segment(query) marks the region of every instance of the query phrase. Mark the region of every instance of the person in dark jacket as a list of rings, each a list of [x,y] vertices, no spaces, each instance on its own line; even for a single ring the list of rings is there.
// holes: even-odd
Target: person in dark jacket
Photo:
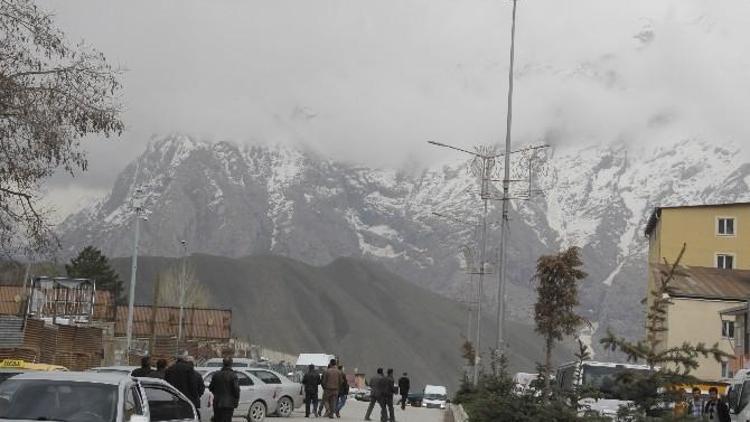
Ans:
[[[194,370],[195,364],[193,357],[188,357],[187,359],[190,366],[193,371],[193,384],[196,389],[196,393],[198,400],[194,404],[196,409],[200,409],[200,398],[204,394],[205,390],[205,384],[202,376],[198,372]]]
[[[200,396],[205,387],[201,378],[187,360],[187,356],[179,355],[176,362],[165,371],[165,380],[185,395],[194,405],[197,409],[200,405]]]
[[[234,411],[238,406],[240,397],[239,379],[232,368],[232,357],[227,357],[223,359],[223,367],[212,376],[209,389],[213,395],[213,409],[214,413],[213,422],[231,422]]]
[[[131,376],[136,377],[148,377],[152,376],[153,371],[151,365],[151,361],[150,356],[145,356],[141,358],[141,367],[136,369],[131,372]]]
[[[338,369],[336,360],[332,359],[329,364],[327,369],[323,373],[321,383],[324,391],[323,394],[323,399],[326,411],[325,416],[329,418],[334,418],[338,399],[338,393],[341,383],[342,374]]]
[[[335,413],[337,418],[340,418],[340,411],[345,405],[348,397],[350,386],[345,374],[343,366],[339,365],[338,368],[341,373],[341,385],[338,391],[338,397],[336,405]]]
[[[164,379],[167,366],[167,361],[164,359],[158,359],[156,365],[156,369],[150,376],[153,378],[157,378]]]
[[[385,402],[388,412],[388,420],[391,422],[395,422],[394,399],[394,395],[397,393],[395,384],[394,375],[394,370],[389,368],[386,376],[387,384],[384,389],[385,392],[384,396]]]
[[[314,365],[310,364],[308,367],[308,372],[303,376],[302,383],[304,387],[305,397],[305,417],[309,418],[311,405],[314,416],[317,416],[318,400],[318,388],[320,384],[320,376],[316,371]]]
[[[703,419],[714,422],[730,422],[731,420],[728,406],[723,400],[718,397],[718,390],[715,386],[709,389],[709,399],[703,410]]]
[[[408,375],[405,371],[400,379],[399,377],[398,383],[399,391],[401,398],[400,402],[402,410],[405,410],[406,405],[408,400],[408,396],[410,388],[410,378],[409,380]]]
[[[369,384],[371,391],[370,403],[366,412],[364,420],[367,421],[371,421],[370,417],[376,402],[380,406],[381,412],[381,422],[385,422],[387,418],[387,414],[385,405],[384,392],[387,386],[388,380],[383,375],[383,369],[378,367],[377,374],[370,379]]]

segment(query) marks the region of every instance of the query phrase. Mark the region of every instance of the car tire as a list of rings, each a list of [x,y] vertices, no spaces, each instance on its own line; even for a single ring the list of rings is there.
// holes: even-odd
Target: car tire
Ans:
[[[261,422],[265,419],[266,413],[266,408],[265,404],[261,401],[255,401],[249,408],[247,418],[248,422]]]
[[[286,396],[285,396],[278,400],[278,406],[277,415],[281,417],[288,417],[292,415],[294,408],[294,403],[292,399]]]

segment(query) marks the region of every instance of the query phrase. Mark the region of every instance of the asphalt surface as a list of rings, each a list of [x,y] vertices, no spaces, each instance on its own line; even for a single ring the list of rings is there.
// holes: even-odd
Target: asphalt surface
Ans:
[[[444,411],[437,409],[416,408],[407,406],[406,410],[401,410],[400,406],[395,409],[396,422],[443,422],[443,417]],[[333,420],[345,422],[363,421],[366,410],[369,403],[361,402],[351,399],[349,399],[341,412],[341,418],[336,418]],[[290,418],[268,417],[265,421],[270,422],[290,420],[307,420],[304,415],[304,407],[296,410]],[[375,422],[379,422],[380,412],[379,406],[376,405],[371,418]],[[331,419],[325,418],[314,418],[312,417],[308,420],[316,420],[320,422],[326,421]]]

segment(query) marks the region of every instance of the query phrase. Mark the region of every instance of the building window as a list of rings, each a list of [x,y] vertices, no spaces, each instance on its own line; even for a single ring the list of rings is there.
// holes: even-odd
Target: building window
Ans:
[[[734,339],[734,333],[735,325],[734,321],[727,320],[723,320],[722,323],[722,337],[727,338]]]
[[[722,269],[734,269],[734,255],[730,254],[716,254],[716,267]]]
[[[721,377],[724,378],[732,378],[733,374],[728,364],[728,362],[722,360],[721,365]]]
[[[721,217],[717,219],[717,234],[723,236],[731,236],[735,235],[735,218],[731,217]]]

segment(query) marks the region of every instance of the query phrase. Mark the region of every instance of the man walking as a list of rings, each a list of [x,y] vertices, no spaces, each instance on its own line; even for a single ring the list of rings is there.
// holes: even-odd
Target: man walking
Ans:
[[[364,420],[367,421],[371,421],[370,417],[376,402],[380,406],[381,412],[381,422],[385,422],[387,418],[384,397],[384,390],[388,381],[383,375],[383,368],[377,368],[377,374],[370,379],[369,384],[371,391],[370,403],[366,412]]]
[[[315,366],[311,363],[308,367],[308,372],[303,376],[302,383],[304,387],[305,395],[305,417],[309,419],[311,404],[312,406],[312,411],[314,416],[317,416],[318,400],[318,388],[320,384],[320,377],[315,370]]]
[[[716,422],[730,422],[731,419],[728,406],[725,402],[718,397],[718,389],[712,386],[709,390],[709,399],[703,410],[703,416],[705,420]]]
[[[410,387],[410,378],[409,380],[408,375],[405,371],[402,376],[398,381],[399,392],[401,397],[400,403],[402,410],[405,410],[406,405],[408,398]]]
[[[336,411],[335,413],[337,418],[340,418],[340,411],[344,406],[348,397],[349,391],[349,384],[343,369],[343,366],[339,365],[338,368],[341,374],[341,380],[336,407]]]
[[[152,375],[153,369],[152,371],[150,356],[145,356],[141,358],[141,367],[136,369],[131,372],[131,376],[136,377],[149,377]]]
[[[234,411],[238,406],[240,395],[240,390],[238,377],[232,368],[232,357],[225,357],[223,360],[223,367],[213,375],[209,387],[209,389],[213,395],[213,409],[214,413],[213,422],[231,422]]]
[[[394,369],[389,368],[386,375],[387,384],[385,390],[385,403],[387,407],[388,413],[388,420],[391,422],[395,422],[394,399],[394,395],[396,391],[394,376]]]
[[[341,373],[338,369],[336,360],[332,359],[323,374],[322,380],[321,382],[324,390],[323,395],[323,401],[325,406],[326,412],[325,416],[332,419],[334,416],[341,380]]]
[[[194,405],[197,410],[200,406],[200,396],[205,387],[199,374],[193,368],[188,361],[188,356],[184,355],[179,355],[176,362],[165,371],[165,380],[185,395]]]

